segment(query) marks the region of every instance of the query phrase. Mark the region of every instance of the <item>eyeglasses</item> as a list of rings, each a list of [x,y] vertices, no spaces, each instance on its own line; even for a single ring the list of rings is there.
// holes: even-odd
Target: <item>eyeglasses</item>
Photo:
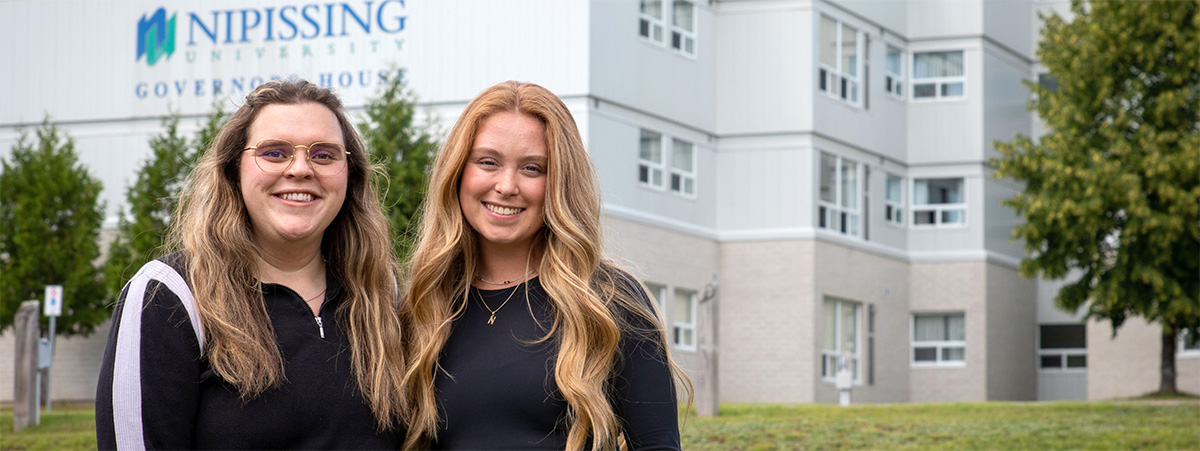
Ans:
[[[243,152],[251,152],[257,165],[263,172],[275,174],[284,172],[294,163],[296,150],[303,147],[306,151],[306,161],[315,173],[322,176],[328,176],[337,175],[346,168],[348,152],[340,144],[327,142],[315,142],[309,145],[295,145],[288,141],[280,139],[266,139],[253,146],[245,148]]]

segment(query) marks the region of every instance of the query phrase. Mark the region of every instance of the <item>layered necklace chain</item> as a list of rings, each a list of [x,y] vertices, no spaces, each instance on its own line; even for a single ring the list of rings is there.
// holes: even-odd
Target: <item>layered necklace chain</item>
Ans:
[[[476,289],[476,293],[480,302],[490,313],[490,317],[486,324],[492,325],[496,319],[497,312],[505,306],[521,286],[522,285],[515,285],[509,295],[501,305],[494,309],[490,308],[484,300],[480,290]]]
[[[493,309],[489,306],[483,298],[481,291],[477,289],[476,293],[482,306],[490,312],[490,316],[487,322],[488,326],[494,324],[497,312],[504,307],[515,294],[522,284],[517,284],[512,290],[508,296],[497,308]],[[536,267],[519,276],[512,279],[500,281],[492,281],[485,278],[480,275],[475,276],[476,279],[486,284],[500,286],[508,285],[517,282],[523,282],[536,272]]]
[[[512,279],[497,282],[488,280],[480,275],[474,276],[479,280],[487,284],[499,286],[507,285],[514,282],[522,281],[528,277],[536,271],[536,268],[534,268],[522,275]]]

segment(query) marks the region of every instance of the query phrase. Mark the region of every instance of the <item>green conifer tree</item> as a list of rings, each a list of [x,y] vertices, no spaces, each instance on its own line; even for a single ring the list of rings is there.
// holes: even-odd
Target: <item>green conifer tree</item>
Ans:
[[[1021,274],[1058,279],[1077,273],[1059,292],[1054,303],[1067,312],[1085,308],[1088,318],[1110,321],[1115,332],[1128,317],[1137,316],[1162,325],[1161,392],[1175,392],[1176,336],[1185,329],[1195,338],[1200,330],[1200,19],[1197,1],[1072,1],[1073,19],[1068,21],[1057,15],[1047,15],[1037,56],[1057,81],[1056,89],[1029,83],[1036,95],[1031,106],[1045,122],[1048,132],[1035,141],[1021,135],[1010,143],[996,143],[1001,156],[993,161],[999,177],[1010,177],[1026,183],[1024,189],[1003,203],[1014,209],[1026,222],[1014,229],[1014,237],[1024,240],[1028,257],[1021,263]]]
[[[385,173],[377,175],[376,183],[380,190],[385,212],[388,216],[394,245],[402,260],[407,257],[412,244],[415,230],[410,230],[416,219],[425,191],[427,181],[426,168],[439,145],[433,129],[437,126],[429,118],[419,125],[415,120],[417,111],[415,95],[409,91],[398,77],[392,77],[384,87],[378,97],[369,102],[365,109],[366,117],[360,125],[360,131],[370,154],[372,163],[382,165]]]
[[[163,119],[163,132],[150,140],[152,154],[138,170],[135,184],[127,188],[126,196],[129,213],[119,219],[117,238],[110,243],[105,269],[107,290],[110,299],[115,301],[124,285],[142,265],[166,252],[163,245],[169,223],[177,202],[177,196],[192,168],[210,144],[226,118],[224,111],[217,104],[208,116],[204,126],[190,142],[179,133],[179,115],[172,115]]]
[[[56,322],[56,332],[65,335],[87,335],[110,316],[106,303],[101,270],[96,265],[100,254],[97,240],[105,209],[99,197],[103,185],[79,163],[72,139],[47,120],[36,130],[37,142],[33,143],[23,129],[9,159],[1,162],[0,185],[0,241],[0,331],[12,325],[16,310],[22,301],[32,299],[43,300],[45,284],[63,285],[63,310]],[[41,316],[43,330],[48,327],[48,318]]]

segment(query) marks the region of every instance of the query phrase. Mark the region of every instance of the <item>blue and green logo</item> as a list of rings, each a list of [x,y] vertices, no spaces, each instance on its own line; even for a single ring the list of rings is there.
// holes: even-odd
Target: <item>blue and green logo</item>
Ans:
[[[139,20],[137,27],[137,53],[135,61],[140,60],[144,55],[148,65],[152,66],[156,64],[160,58],[168,57],[174,53],[175,47],[176,14],[172,14],[168,20],[166,10],[160,7],[148,19],[144,13]]]

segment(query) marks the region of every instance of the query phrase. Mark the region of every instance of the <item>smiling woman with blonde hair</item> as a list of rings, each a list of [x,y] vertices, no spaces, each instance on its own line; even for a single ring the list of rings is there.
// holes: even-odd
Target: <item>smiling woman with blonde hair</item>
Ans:
[[[536,84],[509,82],[497,84],[479,94],[467,107],[452,130],[433,167],[417,245],[410,262],[410,278],[401,314],[409,335],[410,366],[403,385],[413,407],[407,447],[443,449],[547,449],[680,448],[675,384],[690,392],[690,384],[669,355],[659,316],[640,282],[602,255],[599,183],[569,110],[557,96]]]

